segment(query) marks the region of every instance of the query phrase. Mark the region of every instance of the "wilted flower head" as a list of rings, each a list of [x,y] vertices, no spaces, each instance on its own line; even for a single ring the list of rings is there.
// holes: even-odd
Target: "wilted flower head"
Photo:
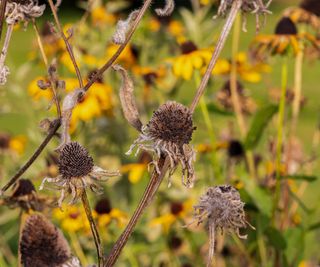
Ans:
[[[6,8],[6,12],[5,16],[6,18],[6,22],[9,24],[15,24],[20,22],[24,22],[26,23],[32,19],[32,18],[36,18],[41,16],[43,13],[45,9],[45,5],[40,5],[38,4],[38,0],[9,0],[7,3]]]
[[[123,79],[123,83],[120,92],[120,98],[124,114],[129,123],[139,131],[140,135],[134,142],[126,154],[131,154],[134,148],[138,147],[136,155],[139,153],[140,149],[154,153],[155,157],[152,163],[154,164],[157,172],[161,173],[157,164],[157,159],[163,156],[169,157],[170,161],[169,174],[169,186],[171,183],[170,178],[180,162],[182,169],[182,183],[188,187],[192,187],[194,182],[195,177],[193,163],[195,159],[195,151],[189,144],[192,138],[192,134],[195,129],[193,125],[192,114],[190,109],[179,103],[173,101],[169,101],[161,106],[154,112],[152,117],[147,125],[142,125],[136,103],[133,94],[133,82],[129,77],[125,69],[120,66],[115,66],[114,69],[120,72]]]
[[[42,215],[38,214],[33,214],[28,217],[22,229],[19,246],[19,250],[22,266],[27,267],[41,267],[45,266],[50,267],[75,267],[80,266],[79,260],[71,255],[70,248],[62,233],[49,221]]]
[[[60,189],[61,195],[58,204],[60,207],[67,194],[72,194],[72,199],[70,203],[75,203],[84,189],[89,188],[96,193],[100,193],[102,189],[100,185],[96,182],[104,181],[103,177],[117,176],[121,175],[118,171],[112,172],[104,170],[99,167],[94,165],[92,158],[84,147],[77,142],[69,142],[64,145],[60,152],[58,165],[59,171],[59,175],[55,178],[50,178],[48,177],[44,178],[40,188],[42,191],[46,182],[53,183],[56,188]]]
[[[223,232],[224,230],[236,232],[239,238],[246,239],[247,235],[241,235],[239,231],[240,228],[246,228],[247,225],[251,225],[245,220],[244,204],[245,203],[241,201],[239,192],[233,187],[229,185],[219,185],[221,186],[210,187],[204,195],[200,197],[199,203],[194,207],[195,211],[195,223],[200,224],[206,219],[208,224],[209,230],[210,243],[209,256],[209,263],[212,262],[214,256],[215,238],[215,232],[218,228]]]

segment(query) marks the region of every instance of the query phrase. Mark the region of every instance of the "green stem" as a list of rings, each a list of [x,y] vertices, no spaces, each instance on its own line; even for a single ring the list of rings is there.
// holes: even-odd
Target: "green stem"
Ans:
[[[276,153],[276,188],[274,201],[273,206],[273,223],[275,223],[275,215],[280,197],[281,183],[281,171],[282,151],[284,126],[285,108],[287,88],[288,72],[287,62],[287,58],[284,58],[282,66],[282,72],[281,77],[282,75],[282,81],[281,96],[279,105],[278,126],[277,142]]]

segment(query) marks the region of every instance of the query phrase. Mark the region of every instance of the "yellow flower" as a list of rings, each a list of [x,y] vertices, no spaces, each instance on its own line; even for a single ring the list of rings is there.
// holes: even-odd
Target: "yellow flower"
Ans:
[[[179,40],[183,35],[185,31],[185,30],[182,23],[176,20],[171,20],[173,21],[170,21],[167,28],[169,33],[171,34]]]
[[[91,18],[93,25],[98,26],[112,25],[115,24],[115,23],[117,19],[113,14],[109,13],[105,7],[100,6],[95,8],[91,11]]]
[[[173,224],[178,220],[185,218],[188,213],[192,210],[192,206],[193,202],[192,200],[188,200],[183,203],[179,202],[172,202],[170,208],[170,213],[167,213],[156,218],[150,221],[150,226],[153,227],[160,225],[165,233],[168,233],[172,225]]]
[[[161,26],[160,21],[155,18],[151,18],[148,24],[149,29],[153,32],[158,32],[160,30]]]
[[[17,136],[16,136],[10,139],[9,144],[9,148],[17,153],[17,154],[22,155],[25,149],[26,144],[27,140],[25,136],[21,135]]]
[[[42,98],[49,100],[51,100],[53,96],[51,90],[43,90],[38,87],[37,83],[39,80],[43,80],[46,81],[46,79],[44,77],[38,76],[30,82],[27,89],[30,96],[36,101]]]
[[[174,75],[177,77],[181,77],[186,80],[190,80],[193,75],[195,70],[203,70],[209,62],[212,56],[212,49],[208,48],[202,49],[198,49],[194,43],[189,41],[182,43],[180,47],[182,52],[180,56],[167,60],[172,66]],[[229,66],[227,62],[223,60],[218,60],[216,65],[213,71],[213,74],[219,74],[225,72],[225,68]]]
[[[136,62],[136,56],[134,55],[133,48],[132,46],[128,45],[122,52],[120,56],[118,58],[116,62],[117,63],[122,64],[124,67],[129,68],[133,66]],[[111,44],[107,47],[106,52],[106,58],[108,59],[112,57],[118,49],[119,47],[119,45]]]

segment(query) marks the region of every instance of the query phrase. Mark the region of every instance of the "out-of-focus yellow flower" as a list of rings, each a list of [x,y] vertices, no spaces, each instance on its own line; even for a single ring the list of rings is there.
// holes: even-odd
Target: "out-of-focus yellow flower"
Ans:
[[[133,48],[131,45],[126,46],[126,47],[118,58],[116,62],[117,63],[121,64],[126,68],[131,68],[135,65],[136,61],[136,57],[134,53]],[[112,57],[118,49],[119,47],[119,45],[111,44],[107,47],[106,52],[106,59],[108,59]]]
[[[108,12],[106,8],[102,6],[94,8],[91,12],[91,18],[93,25],[98,26],[102,26],[111,25],[115,24],[117,20],[116,16]]]
[[[182,203],[178,202],[175,202],[171,203],[170,209],[170,213],[167,213],[156,218],[150,221],[150,226],[153,227],[158,226],[156,225],[161,225],[164,232],[168,233],[172,224],[174,224],[177,220],[184,219],[187,215],[192,209],[193,202],[192,200],[188,200]]]
[[[128,216],[127,214],[119,209],[116,208],[112,208],[110,202],[107,198],[103,198],[98,201],[93,212],[93,217],[97,220],[98,224],[98,226],[104,228],[108,225],[113,221],[117,222],[117,226],[121,228],[125,226],[126,222],[127,222]]]
[[[205,6],[210,4],[210,0],[200,0],[200,4]]]
[[[301,3],[301,7],[291,7],[285,10],[283,14],[283,16],[288,17],[295,23],[300,23],[309,25],[315,29],[317,31],[319,31],[320,25],[320,17],[319,19],[320,11],[320,7],[319,3],[317,7],[314,5],[317,5],[316,2],[304,1]]]
[[[62,229],[66,232],[76,232],[83,231],[87,233],[90,231],[90,226],[85,214],[84,210],[80,207],[79,206],[69,205],[63,204],[62,209],[58,208],[54,208],[52,215],[55,220],[59,221]]]
[[[185,32],[185,28],[184,28],[182,23],[181,22],[176,20],[171,20],[173,21],[170,21],[167,28],[169,33],[173,36],[180,42],[185,41],[184,32]]]
[[[177,57],[169,59],[168,61],[172,66],[174,75],[177,77],[181,77],[186,80],[190,80],[193,75],[195,70],[200,70],[204,69],[209,62],[211,58],[213,50],[210,48],[198,49],[194,43],[190,41],[188,41],[181,44],[180,46],[182,54]],[[223,60],[218,60],[216,65],[213,71],[213,74],[219,74],[225,72],[229,65],[227,61]]]
[[[27,89],[30,96],[36,101],[40,100],[42,98],[49,100],[51,100],[53,96],[52,91],[50,90],[43,90],[38,87],[37,82],[40,80],[46,80],[44,77],[38,76],[30,82]]]
[[[25,149],[26,144],[27,140],[25,136],[21,135],[13,137],[12,137],[9,142],[9,147],[11,150],[16,152],[17,154],[22,155]]]
[[[161,23],[157,19],[153,17],[154,18],[151,18],[148,24],[149,29],[153,32],[157,32],[159,31],[161,27]]]

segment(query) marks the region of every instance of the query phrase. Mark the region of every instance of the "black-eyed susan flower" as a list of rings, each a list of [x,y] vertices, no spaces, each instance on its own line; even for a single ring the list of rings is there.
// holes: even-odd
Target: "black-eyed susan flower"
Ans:
[[[62,148],[60,152],[58,165],[59,169],[59,175],[55,178],[51,178],[47,177],[43,179],[40,189],[41,191],[44,187],[46,182],[53,184],[61,193],[58,203],[60,207],[67,194],[72,194],[72,199],[70,203],[75,203],[80,196],[82,190],[89,188],[94,192],[99,193],[102,189],[98,182],[105,181],[104,177],[117,176],[121,175],[117,171],[113,172],[104,170],[99,167],[94,165],[93,160],[86,149],[83,146],[76,142],[67,142]]]
[[[112,207],[110,202],[108,198],[101,198],[96,204],[94,210],[93,215],[97,220],[98,226],[104,228],[108,225],[113,221],[115,221],[116,222],[118,227],[123,227],[127,221],[128,217],[127,214],[119,209],[115,208]]]
[[[250,114],[254,112],[256,109],[256,104],[253,99],[248,96],[247,95],[242,84],[238,81],[237,82],[237,91],[239,98],[239,102],[241,107],[241,111],[246,114]],[[222,88],[217,92],[216,97],[217,102],[224,108],[228,110],[233,111],[234,109],[233,103],[231,95],[231,87],[230,80],[226,81]]]
[[[210,60],[212,55],[213,49],[209,48],[198,49],[194,43],[190,41],[184,41],[180,46],[181,51],[181,55],[174,58],[169,59],[168,62],[172,65],[173,73],[176,77],[180,78],[180,77],[186,80],[190,80],[196,70],[202,71],[206,67]],[[225,60],[219,59],[214,69],[213,70],[213,74],[220,74],[225,72],[229,67],[229,63]]]
[[[20,264],[25,267],[39,267],[43,266],[52,267],[80,267],[81,265],[79,261],[76,257],[73,257],[68,243],[60,230],[55,227],[47,218],[40,214],[32,214],[26,218],[22,228],[19,245]]]
[[[290,17],[291,20],[295,23],[300,23],[308,25],[312,27],[317,31],[319,31],[320,25],[320,5],[319,1],[315,0],[305,0],[300,3],[299,7],[293,7],[289,8],[284,12],[284,16]]]
[[[27,138],[26,137],[22,135],[12,136],[10,134],[6,133],[0,133],[0,152],[3,151],[13,152],[13,154],[18,155],[22,155],[24,152],[26,146],[27,140]]]
[[[170,205],[170,211],[160,216],[155,218],[150,221],[150,226],[153,227],[160,225],[165,233],[169,233],[169,231],[172,225],[177,221],[182,220],[187,217],[187,216],[192,210],[192,204],[193,204],[192,200],[188,200],[184,202],[172,202]]]
[[[134,87],[133,83],[125,69],[118,65],[113,68],[121,74],[123,81],[120,91],[120,99],[125,117],[130,124],[141,133],[130,148],[127,154],[131,154],[137,146],[137,153],[141,150],[152,152],[154,156],[153,163],[157,172],[160,173],[160,170],[157,161],[161,156],[170,158],[169,175],[169,186],[171,183],[170,178],[180,163],[182,170],[182,183],[188,187],[192,187],[195,179],[193,161],[195,161],[195,151],[189,144],[192,138],[193,131],[196,129],[193,124],[192,114],[189,108],[179,103],[173,101],[169,101],[158,108],[154,113],[147,125],[143,125],[139,117],[139,114],[133,93]]]
[[[315,37],[307,33],[303,33],[299,34],[296,26],[292,20],[287,17],[283,17],[278,23],[276,27],[274,35],[265,35],[259,34],[261,35],[256,36],[252,44],[253,48],[254,54],[258,56],[264,55],[265,53],[269,53],[272,55],[278,54],[281,55],[287,54],[291,49],[295,55],[300,51],[299,41],[309,41],[312,45],[316,46]]]
[[[107,7],[100,5],[102,6],[97,6],[92,9],[90,14],[92,23],[95,26],[104,27],[108,26],[113,25],[116,23],[117,19],[117,17],[113,14],[108,11]]]

